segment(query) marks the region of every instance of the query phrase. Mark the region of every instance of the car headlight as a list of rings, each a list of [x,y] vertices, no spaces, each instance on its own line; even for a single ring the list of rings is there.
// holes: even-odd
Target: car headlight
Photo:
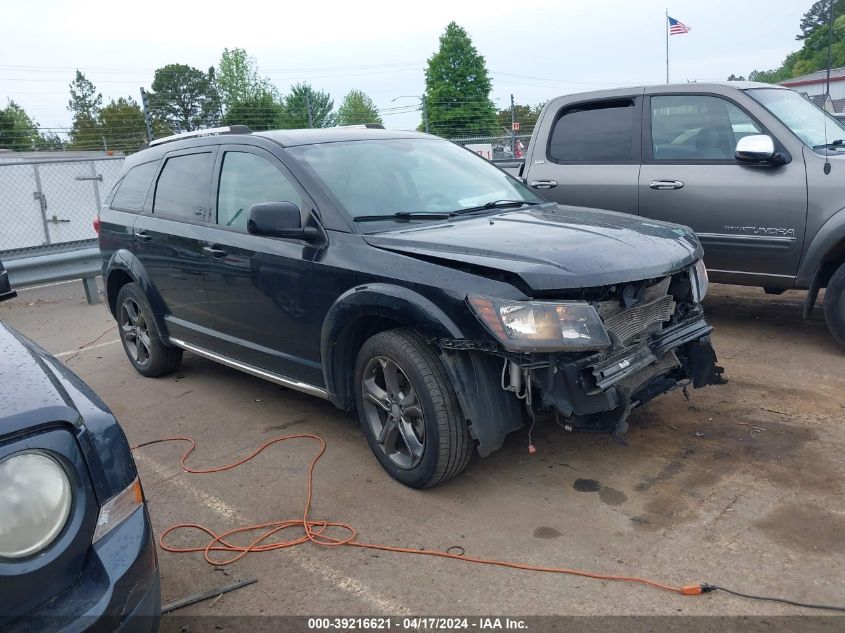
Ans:
[[[518,352],[569,351],[595,350],[610,346],[609,336],[601,320],[593,306],[583,302],[507,301],[469,295],[468,300],[476,314],[495,338],[499,340],[506,350]]]
[[[693,299],[695,303],[701,303],[707,294],[709,286],[709,280],[706,268],[702,259],[699,259],[690,270],[690,275],[691,279]]]
[[[35,554],[50,545],[60,533],[68,520],[72,503],[71,483],[65,470],[60,463],[45,453],[36,451],[28,451],[14,454],[0,461],[0,557],[11,558],[21,558]]]

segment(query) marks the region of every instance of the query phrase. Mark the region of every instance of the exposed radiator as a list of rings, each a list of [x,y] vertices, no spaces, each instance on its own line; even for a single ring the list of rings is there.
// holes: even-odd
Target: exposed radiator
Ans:
[[[625,345],[639,335],[652,329],[652,327],[670,319],[674,311],[675,304],[672,296],[665,294],[663,296],[648,303],[643,303],[605,319],[604,324],[614,343],[620,345]]]

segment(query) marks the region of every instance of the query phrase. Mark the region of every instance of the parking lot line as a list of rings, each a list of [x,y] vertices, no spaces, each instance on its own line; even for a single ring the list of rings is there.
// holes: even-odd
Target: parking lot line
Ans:
[[[83,352],[92,350],[100,348],[121,342],[119,338],[92,345],[91,345],[72,350],[65,351],[54,355],[57,358],[61,358],[69,356]]]
[[[395,615],[414,615],[406,607],[382,595],[357,579],[346,576],[341,572],[327,565],[310,559],[298,549],[290,549],[284,554],[293,558],[302,569],[319,577],[336,588],[358,598],[380,613]],[[234,523],[248,523],[249,519],[238,510],[221,499],[194,486],[181,477],[175,477],[172,469],[139,452],[133,454],[136,462],[152,471],[158,476],[187,493],[203,506],[206,507],[223,520]]]

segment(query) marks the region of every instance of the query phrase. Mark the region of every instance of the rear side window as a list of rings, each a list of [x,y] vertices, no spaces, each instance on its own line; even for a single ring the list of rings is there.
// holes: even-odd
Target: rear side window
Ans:
[[[115,209],[134,212],[140,212],[143,208],[144,203],[159,161],[154,161],[135,166],[128,171],[116,188],[110,206]]]
[[[153,214],[167,214],[183,220],[201,221],[208,217],[212,168],[212,153],[197,153],[168,158],[163,168],[156,187],[153,210]]]
[[[557,162],[614,163],[634,160],[634,127],[640,128],[635,118],[636,109],[633,98],[578,105],[567,109],[555,122],[551,136],[548,153],[550,158]]]

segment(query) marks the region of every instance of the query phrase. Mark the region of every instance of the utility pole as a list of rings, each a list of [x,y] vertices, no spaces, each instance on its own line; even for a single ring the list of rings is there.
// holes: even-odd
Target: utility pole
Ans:
[[[427,97],[424,93],[421,97],[421,104],[422,114],[424,125],[424,129],[425,133],[429,133],[429,124],[427,104]]]
[[[829,29],[828,38],[828,62],[827,69],[826,90],[826,94],[829,98],[830,92],[830,82],[832,59],[832,52],[833,32],[834,22],[833,18],[834,0],[829,0],[829,8],[828,25]]]
[[[313,129],[313,122],[311,106],[310,94],[306,92],[305,96],[308,120],[308,127]]]
[[[149,141],[154,140],[153,132],[148,106],[146,90],[142,87],[140,89],[141,99],[144,117]]]
[[[510,98],[511,120],[511,152],[512,156],[515,156],[516,143],[515,134],[515,106],[514,97],[511,92]]]
[[[664,25],[665,34],[666,54],[666,84],[669,85],[669,28],[668,7],[665,12]]]

